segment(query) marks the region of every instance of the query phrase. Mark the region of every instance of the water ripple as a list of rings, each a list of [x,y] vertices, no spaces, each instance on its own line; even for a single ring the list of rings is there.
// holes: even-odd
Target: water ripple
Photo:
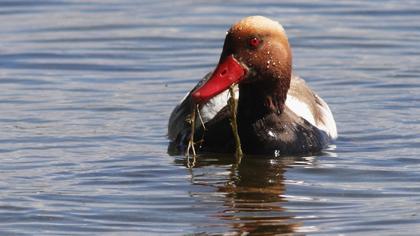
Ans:
[[[0,86],[0,133],[1,173],[0,190],[0,235],[63,235],[122,234],[179,235],[189,234],[230,235],[314,234],[415,235],[419,220],[419,168],[418,147],[420,142],[419,99],[420,89],[418,64],[420,27],[418,26],[420,9],[417,2],[412,0],[375,2],[360,1],[342,2],[325,0],[313,1],[185,1],[122,0],[92,1],[67,0],[51,1],[0,1]],[[200,78],[213,69],[218,61],[226,31],[232,23],[245,16],[255,14],[267,16],[280,21],[288,33],[293,50],[295,72],[304,78],[329,103],[338,124],[339,138],[328,150],[317,156],[274,159],[270,157],[247,157],[237,166],[230,155],[200,155],[194,169],[188,169],[184,156],[167,156],[166,124],[171,109]]]

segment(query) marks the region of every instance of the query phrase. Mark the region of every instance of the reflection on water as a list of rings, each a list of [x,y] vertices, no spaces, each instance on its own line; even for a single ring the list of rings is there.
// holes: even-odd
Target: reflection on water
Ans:
[[[220,196],[224,199],[219,203],[223,206],[221,211],[214,213],[214,217],[217,217],[224,221],[230,227],[229,231],[234,232],[240,235],[247,233],[262,235],[283,234],[292,233],[296,232],[303,223],[294,219],[295,215],[291,214],[283,204],[288,201],[284,196],[286,191],[285,178],[284,174],[291,165],[298,164],[310,165],[307,158],[293,157],[276,158],[259,156],[245,156],[240,163],[237,163],[232,155],[220,155],[202,154],[197,157],[194,168],[190,168],[191,182],[194,185],[212,187],[215,191],[214,195]],[[191,194],[191,196],[202,201],[207,201],[208,196],[201,194]],[[188,168],[189,165],[187,159],[178,159],[176,162],[183,165]],[[217,172],[213,171],[217,167]]]

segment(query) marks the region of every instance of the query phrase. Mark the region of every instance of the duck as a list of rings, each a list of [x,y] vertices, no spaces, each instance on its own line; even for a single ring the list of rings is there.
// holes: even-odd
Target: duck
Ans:
[[[282,25],[278,22],[263,16],[249,16],[238,21],[227,31],[220,59],[215,69],[204,77],[181,101],[173,110],[170,116],[168,124],[168,137],[170,141],[170,149],[179,153],[185,152],[192,128],[187,121],[193,109],[197,107],[199,112],[194,130],[199,153],[235,153],[235,144],[230,123],[231,116],[228,101],[232,95],[237,102],[237,128],[241,143],[242,149],[245,154],[282,156],[299,155],[308,155],[319,153],[337,138],[337,127],[332,113],[327,103],[309,87],[305,80],[294,74],[292,67],[292,53],[288,38]],[[229,93],[229,88],[233,88],[233,93]]]

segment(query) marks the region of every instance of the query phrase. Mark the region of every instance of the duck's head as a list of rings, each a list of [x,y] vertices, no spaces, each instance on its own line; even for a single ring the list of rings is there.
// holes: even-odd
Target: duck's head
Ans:
[[[241,20],[230,28],[226,36],[223,49],[219,63],[208,81],[192,93],[193,100],[197,103],[202,103],[207,101],[228,88],[233,84],[250,83],[259,83],[263,81],[276,83],[281,85],[280,88],[285,90],[283,94],[286,94],[289,87],[292,68],[292,57],[291,52],[286,34],[282,26],[277,22],[261,16],[250,16]]]

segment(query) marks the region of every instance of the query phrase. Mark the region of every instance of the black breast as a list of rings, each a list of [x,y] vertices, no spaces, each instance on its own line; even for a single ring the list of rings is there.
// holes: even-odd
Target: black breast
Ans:
[[[315,127],[305,120],[297,116],[287,108],[280,114],[269,114],[260,119],[252,121],[243,120],[239,120],[238,126],[243,151],[247,154],[267,154],[276,156],[313,154],[321,151],[328,144],[328,136],[322,131]],[[204,152],[233,153],[235,149],[235,145],[230,124],[230,115],[228,109],[223,109],[215,118],[206,124],[206,130],[202,129],[198,130],[196,138],[203,140],[200,151]]]
[[[305,120],[297,116],[287,108],[279,115],[273,113],[251,123],[241,122],[239,125],[239,130],[243,148],[246,153],[259,154],[273,154],[282,156],[287,155],[296,155],[311,154],[319,152],[328,144],[328,137],[326,133],[320,130]]]

